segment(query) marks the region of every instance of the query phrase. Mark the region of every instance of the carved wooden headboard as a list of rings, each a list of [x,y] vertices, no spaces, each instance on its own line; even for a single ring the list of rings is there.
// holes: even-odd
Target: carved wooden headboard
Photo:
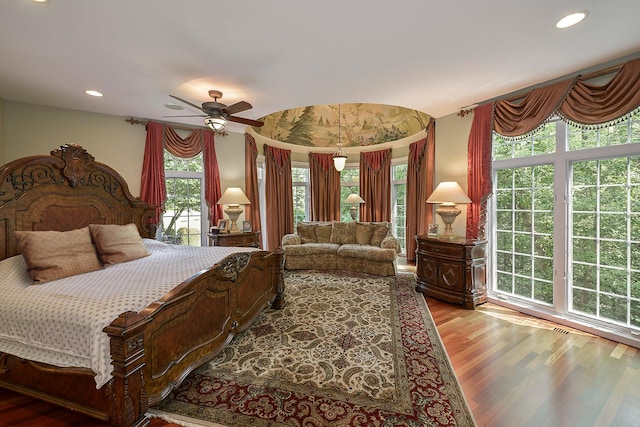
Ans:
[[[31,156],[10,162],[0,168],[0,260],[19,254],[14,233],[20,230],[45,230],[66,231],[83,227],[91,223],[110,224],[122,224],[135,223],[143,237],[154,238],[157,224],[153,224],[154,207],[147,204],[131,195],[126,182],[121,175],[107,165],[98,162],[82,147],[75,144],[67,144],[51,152],[51,155]]]

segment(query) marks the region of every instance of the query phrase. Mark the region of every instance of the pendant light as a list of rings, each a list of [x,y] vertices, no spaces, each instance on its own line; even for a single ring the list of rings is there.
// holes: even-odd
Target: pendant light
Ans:
[[[337,144],[338,148],[338,152],[334,154],[333,158],[334,164],[335,169],[340,172],[345,168],[347,156],[343,153],[341,143],[341,130],[340,123],[341,117],[340,103],[338,106],[338,142]]]

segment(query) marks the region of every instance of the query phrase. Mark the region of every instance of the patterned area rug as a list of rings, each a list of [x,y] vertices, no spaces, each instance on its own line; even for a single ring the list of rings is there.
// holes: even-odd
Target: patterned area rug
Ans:
[[[474,422],[428,309],[421,295],[415,292],[415,279],[413,273],[402,273],[390,278],[365,275],[328,272],[287,272],[285,279],[287,304],[283,310],[265,310],[250,328],[238,335],[216,359],[192,373],[176,391],[151,411],[153,415],[185,425],[198,425],[199,420],[234,426],[476,426]]]

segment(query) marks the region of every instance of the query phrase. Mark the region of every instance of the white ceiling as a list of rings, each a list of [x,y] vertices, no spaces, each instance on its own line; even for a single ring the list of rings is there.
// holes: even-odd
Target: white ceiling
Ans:
[[[202,125],[201,118],[178,119],[164,117],[173,114],[189,114],[194,110],[173,111],[166,108],[170,93],[199,104],[208,100],[208,89],[218,89],[225,94],[220,101],[228,105],[245,99],[255,108],[237,115],[253,119],[281,110],[309,105],[355,102],[392,104],[419,110],[438,118],[464,107],[602,64],[616,62],[640,54],[640,1],[636,0],[295,0],[53,0],[44,5],[28,0],[0,0],[0,99],[124,116]],[[577,10],[589,10],[587,19],[573,28],[558,31],[553,25],[562,15]],[[88,97],[82,91],[93,88],[105,93],[103,98]]]

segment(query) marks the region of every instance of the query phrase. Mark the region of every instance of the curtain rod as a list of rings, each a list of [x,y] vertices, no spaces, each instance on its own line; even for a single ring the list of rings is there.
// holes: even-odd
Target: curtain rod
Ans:
[[[175,129],[189,131],[197,130],[202,129],[209,129],[203,126],[187,126],[179,124],[176,124],[168,122],[159,122],[170,126]],[[148,120],[137,119],[131,117],[124,120],[132,125],[138,124],[147,126]],[[218,132],[220,131],[214,131],[214,133],[223,136],[228,136],[227,132],[223,130],[224,131]]]

